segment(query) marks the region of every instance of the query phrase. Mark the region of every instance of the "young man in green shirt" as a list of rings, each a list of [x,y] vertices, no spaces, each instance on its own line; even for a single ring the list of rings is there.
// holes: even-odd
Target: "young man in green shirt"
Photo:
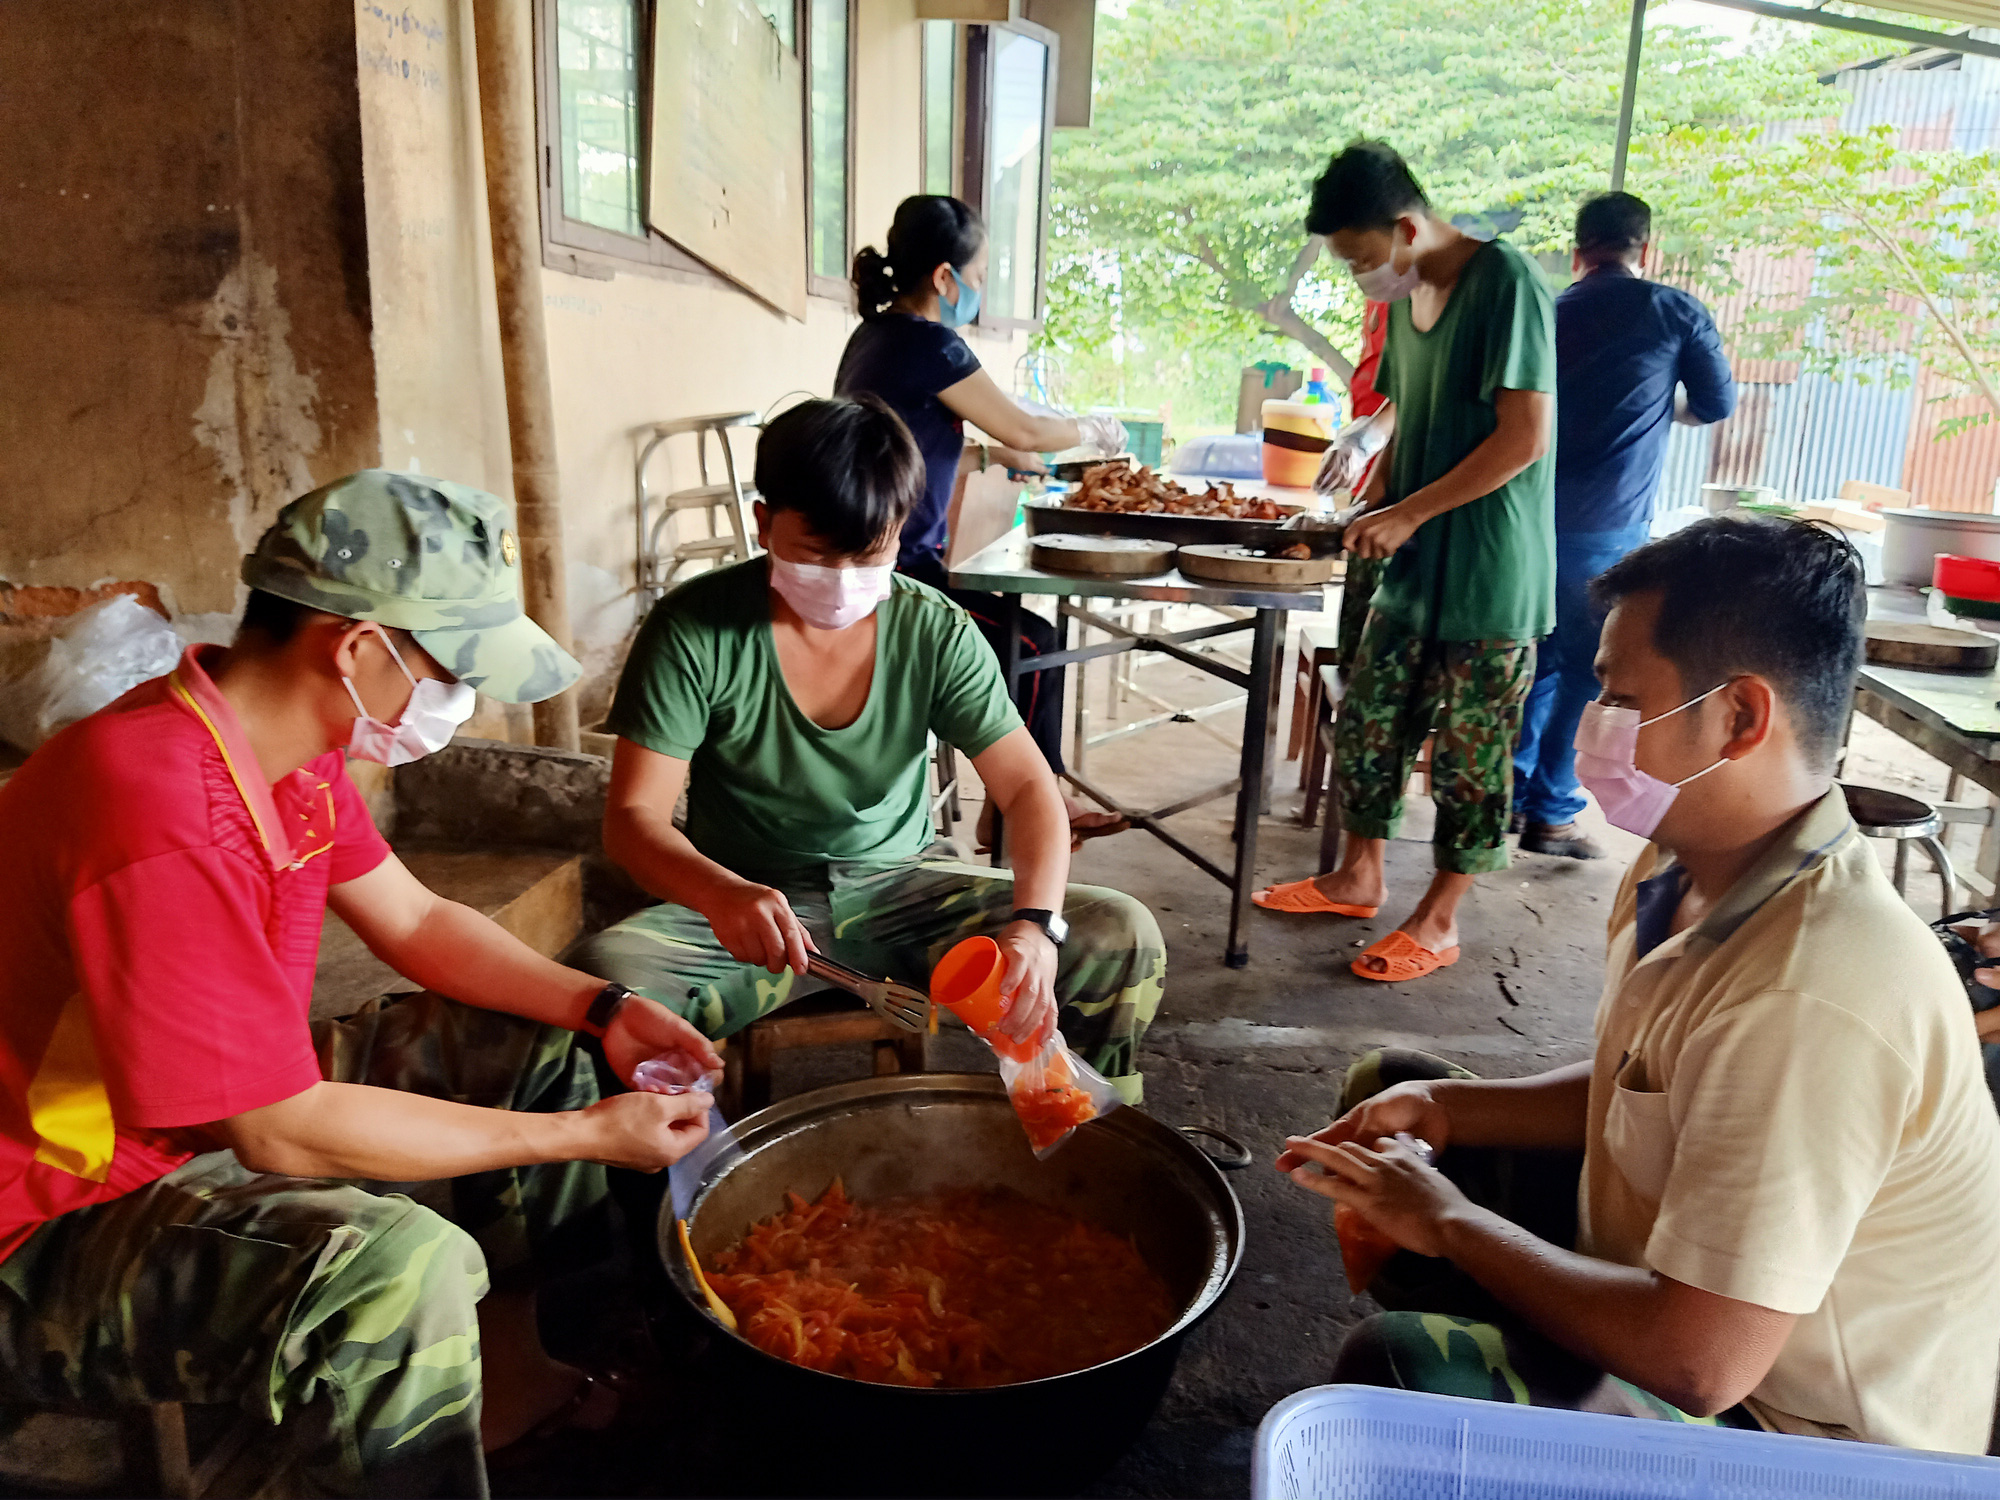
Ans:
[[[1362,635],[1339,720],[1336,754],[1347,843],[1339,869],[1258,893],[1260,906],[1372,918],[1385,897],[1384,853],[1400,822],[1404,788],[1424,740],[1431,736],[1437,872],[1412,915],[1350,966],[1365,980],[1419,979],[1458,958],[1457,908],[1477,874],[1505,868],[1513,755],[1538,640],[1554,626],[1553,433],[1555,370],[1552,300],[1535,264],[1504,241],[1477,242],[1437,216],[1397,152],[1379,142],[1359,141],[1337,155],[1315,185],[1306,227],[1326,240],[1370,298],[1393,304],[1377,385],[1397,409],[1397,431],[1364,499],[1372,506],[1347,532],[1351,556],[1389,560]]]
[[[608,726],[619,736],[605,826],[606,851],[662,902],[594,938],[587,962],[678,1009],[710,1037],[724,1037],[787,1002],[813,950],[868,973],[923,985],[935,961],[963,936],[991,933],[1005,954],[1006,1031],[1021,1039],[1048,1036],[1059,1020],[1071,1043],[1133,1103],[1142,1091],[1134,1053],[1160,1002],[1165,950],[1155,919],[1136,899],[1107,889],[1067,885],[1070,827],[1058,784],[1012,706],[996,661],[969,615],[938,592],[894,571],[898,533],[923,484],[922,458],[903,423],[875,397],[805,402],[771,423],[761,438],[756,469],[761,557],[702,575],[661,600],[643,627],[622,675]],[[1008,826],[1013,874],[925,856],[932,839],[926,782],[929,735],[966,753]],[[689,797],[684,830],[672,816],[684,787]]]

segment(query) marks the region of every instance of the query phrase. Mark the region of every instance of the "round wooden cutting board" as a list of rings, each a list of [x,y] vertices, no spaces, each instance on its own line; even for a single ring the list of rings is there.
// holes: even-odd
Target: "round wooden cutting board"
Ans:
[[[1923,669],[1977,672],[1991,671],[2000,657],[2000,640],[1981,632],[1915,623],[1870,620],[1866,626],[1866,660],[1873,664]]]
[[[1182,546],[1178,553],[1178,567],[1188,577],[1223,583],[1299,588],[1328,583],[1337,575],[1337,555],[1299,559],[1270,556],[1249,548],[1232,545],[1199,544]]]
[[[1170,543],[1149,539],[1125,537],[1101,537],[1049,532],[1032,538],[1030,545],[1030,562],[1036,567],[1051,571],[1128,577],[1152,575],[1166,571],[1171,565],[1176,548]]]

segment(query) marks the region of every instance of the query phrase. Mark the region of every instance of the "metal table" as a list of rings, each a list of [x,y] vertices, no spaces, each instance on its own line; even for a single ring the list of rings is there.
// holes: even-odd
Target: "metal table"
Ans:
[[[1225,963],[1240,968],[1249,962],[1246,922],[1255,875],[1259,817],[1266,805],[1275,729],[1279,667],[1287,610],[1322,611],[1324,590],[1222,585],[1189,579],[1176,571],[1135,579],[1047,572],[1029,563],[1026,528],[1019,527],[950,570],[952,586],[1001,595],[1009,647],[1004,665],[1011,695],[1022,674],[1139,650],[1161,653],[1238,687],[1247,694],[1238,776],[1226,782],[1150,810],[1127,808],[1074,772],[1066,778],[1083,794],[1151,834],[1231,890],[1231,908]],[[1094,598],[1197,604],[1255,611],[1251,616],[1170,633],[1148,634],[1093,613],[1074,601]],[[1224,869],[1166,829],[1164,819],[1234,793],[1234,869]],[[1052,596],[1058,600],[1056,649],[1036,656],[1021,656],[1018,617],[1024,595]],[[1245,630],[1253,632],[1250,666],[1246,672],[1189,649],[1193,643]],[[1107,642],[1072,649],[1068,645],[1072,619],[1112,637]]]
[[[1908,669],[1864,663],[1856,680],[1854,709],[1944,764],[1953,773],[2000,799],[2000,669],[1981,673]],[[1922,596],[1914,590],[1880,587],[1870,589],[1870,619],[1920,623],[1926,618]],[[1947,805],[1939,807],[1948,822],[1970,822],[1987,826],[1976,867],[1984,883],[1991,883],[2000,871],[2000,844],[1992,836],[1991,809]]]

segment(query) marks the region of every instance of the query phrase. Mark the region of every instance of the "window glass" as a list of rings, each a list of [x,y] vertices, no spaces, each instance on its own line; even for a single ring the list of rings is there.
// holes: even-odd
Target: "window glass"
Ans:
[[[563,211],[566,217],[641,238],[639,134],[640,128],[638,47],[640,0],[556,0]]]
[[[957,27],[952,21],[924,21],[923,101],[924,139],[924,192],[949,196],[954,190],[955,128],[958,43]]]
[[[810,257],[812,274],[844,280],[848,274],[847,172],[848,144],[848,0],[809,0],[809,64],[811,184],[812,191]]]
[[[1039,273],[1044,146],[1048,77],[1048,48],[1041,40],[997,27],[993,31],[993,81],[986,193],[990,256],[984,305],[998,318],[1034,319],[1039,313]]]
[[[755,0],[755,8],[770,21],[787,49],[797,53],[797,9],[795,0]]]

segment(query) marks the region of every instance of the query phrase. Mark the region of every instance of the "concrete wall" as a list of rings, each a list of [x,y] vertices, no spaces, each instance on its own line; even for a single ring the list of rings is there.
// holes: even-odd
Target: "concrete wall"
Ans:
[[[0,129],[9,233],[0,238],[0,584],[84,588],[110,580],[149,581],[176,613],[228,612],[238,604],[237,560],[286,497],[377,459],[377,419],[352,20],[343,7],[293,0],[152,0],[145,5],[91,6],[11,0],[0,8]]]

